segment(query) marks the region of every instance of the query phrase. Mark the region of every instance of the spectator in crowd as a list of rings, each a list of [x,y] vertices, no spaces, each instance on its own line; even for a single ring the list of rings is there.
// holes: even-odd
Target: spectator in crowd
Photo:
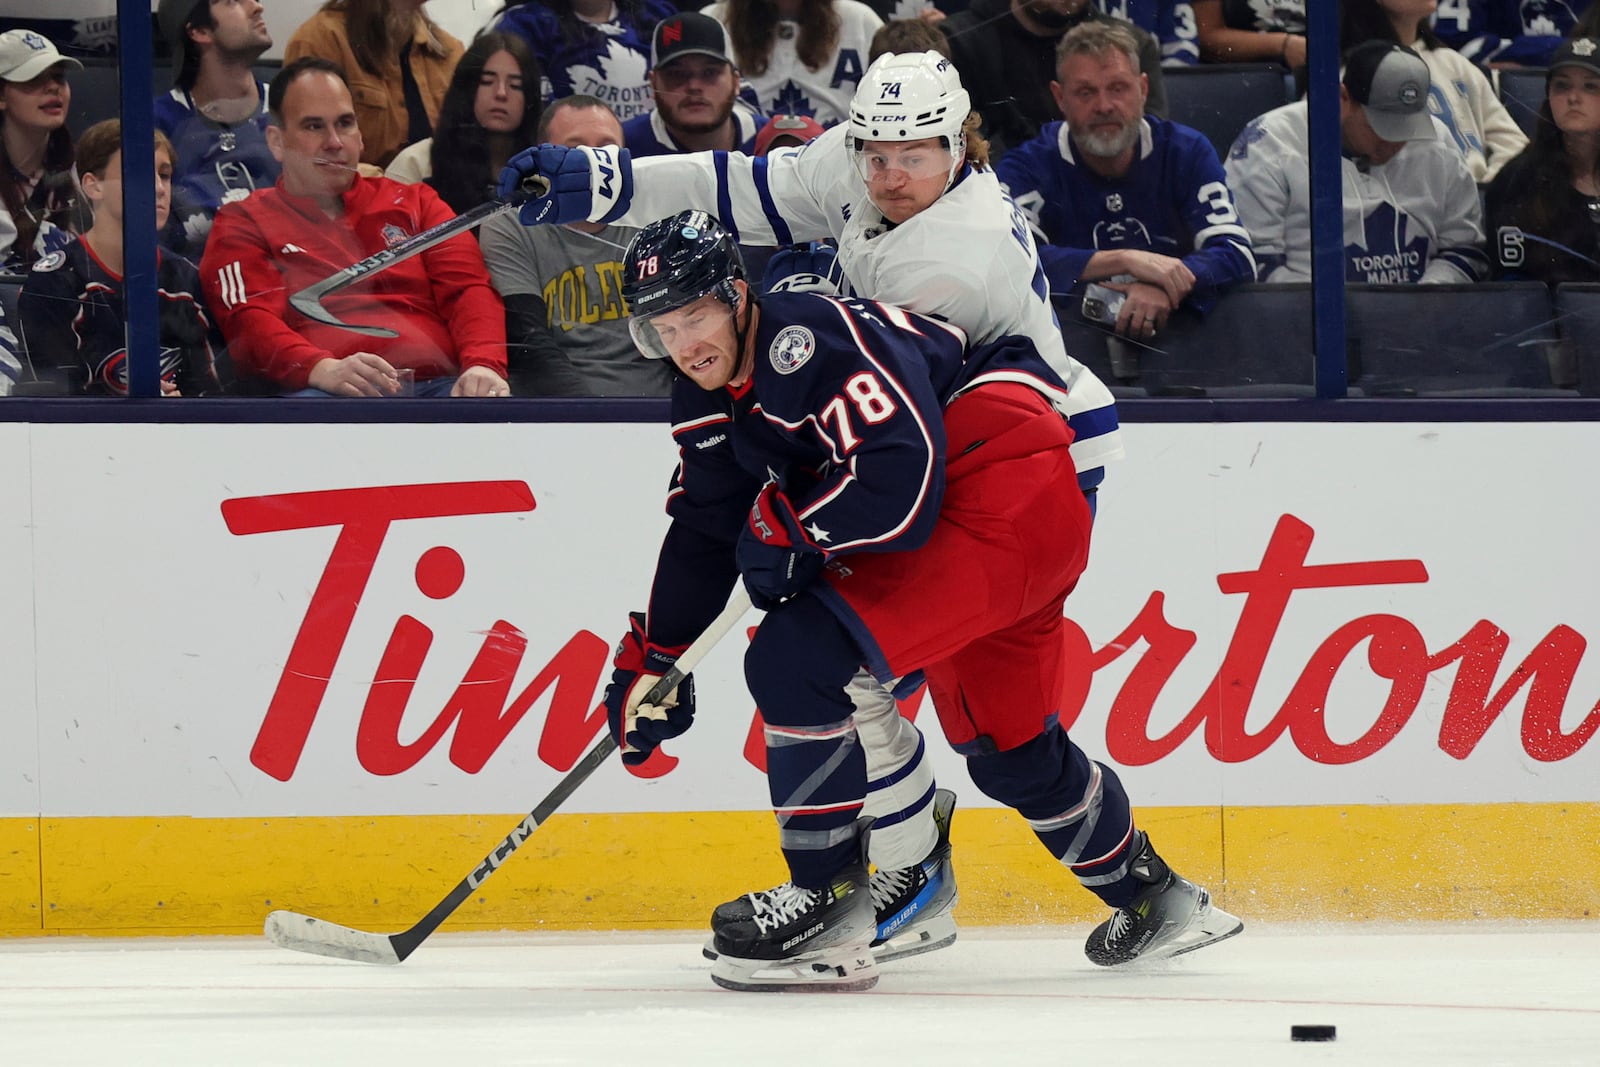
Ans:
[[[1547,78],[1547,98],[1540,111],[1540,122],[1530,145],[1501,171],[1487,191],[1488,230],[1498,277],[1513,279],[1536,279],[1552,284],[1568,282],[1600,282],[1600,38],[1569,39],[1555,52]]]
[[[666,396],[673,378],[669,364],[642,357],[629,336],[627,307],[621,295],[622,256],[637,227],[585,222],[556,226],[524,227],[514,215],[500,215],[482,226],[482,250],[495,286],[504,298],[511,380],[518,396]],[[578,94],[554,101],[545,109],[535,142],[596,148],[622,144],[622,128],[608,106],[596,97]]]
[[[1588,0],[1450,0],[1435,16],[1434,29],[1443,43],[1458,50],[1473,63],[1490,67],[1546,67],[1565,36],[1600,36],[1600,10]]]
[[[280,169],[266,143],[266,85],[256,78],[252,66],[272,44],[258,0],[161,0],[157,17],[163,33],[171,44],[176,74],[173,89],[155,99],[155,127],[170,139],[176,154],[173,178],[173,218],[165,233],[165,244],[189,258],[198,260],[218,208],[275,183]]]
[[[1190,0],[1095,0],[1102,11],[1126,20],[1155,37],[1160,45],[1163,66],[1167,68],[1196,65],[1201,61],[1197,25]]]
[[[1143,341],[1153,338],[1182,304],[1204,314],[1226,287],[1254,278],[1255,266],[1249,236],[1237,215],[1221,163],[1209,141],[1194,129],[1143,114],[1146,78],[1138,71],[1138,42],[1128,25],[1087,21],[1067,33],[1059,44],[1058,78],[1050,86],[1065,121],[1049,123],[1038,137],[1017,147],[996,164],[996,174],[1041,239],[1039,254],[1052,294],[1082,294],[1087,283],[1096,282],[1126,294],[1113,328],[1121,335]]]
[[[91,126],[77,142],[77,156],[82,192],[94,210],[92,226],[63,250],[39,258],[27,276],[19,301],[22,335],[36,374],[61,386],[60,392],[76,395],[121,396],[128,395],[127,326],[123,291],[124,257],[123,185],[120,120],[112,119]],[[160,387],[162,396],[197,396],[221,392],[213,343],[215,330],[203,304],[196,267],[180,256],[158,248],[156,288],[159,309]],[[166,223],[170,205],[175,153],[165,134],[155,133],[155,210],[157,231]]]
[[[1343,210],[1347,281],[1365,283],[1460,283],[1481,280],[1487,273],[1479,193],[1460,153],[1448,142],[1446,130],[1428,113],[1429,70],[1418,54],[1393,42],[1375,41],[1358,45],[1346,54],[1340,97],[1343,146]],[[1274,283],[1311,280],[1311,200],[1308,171],[1306,103],[1301,101],[1268,112],[1245,127],[1230,150],[1225,170],[1241,217],[1252,238],[1260,280]]]
[[[465,50],[461,42],[438,26],[423,11],[425,0],[329,0],[291,35],[284,54],[286,64],[304,56],[318,56],[337,64],[346,74],[365,146],[359,162],[385,168],[402,147],[432,136],[452,74]]]
[[[464,233],[325,299],[328,310],[344,321],[378,323],[398,333],[393,339],[378,339],[310,320],[291,307],[287,296],[387,247],[451,218],[453,213],[431,188],[357,173],[364,143],[349,88],[337,63],[311,55],[286,64],[270,85],[268,142],[284,169],[278,185],[220,209],[200,268],[207,302],[219,320],[237,373],[275,391],[299,395],[390,396],[402,391],[401,369],[413,372],[417,396],[507,396],[503,303],[493,289],[476,242]]]
[[[0,264],[12,272],[21,272],[43,255],[63,249],[87,223],[75,177],[73,140],[66,124],[72,94],[66,78],[67,69],[82,69],[80,61],[62,56],[48,39],[29,30],[10,30],[0,34]]]
[[[1429,110],[1444,124],[1452,143],[1461,151],[1476,182],[1486,185],[1506,163],[1527,145],[1527,138],[1499,98],[1484,72],[1452,48],[1443,45],[1428,24],[1438,0],[1342,0],[1341,49],[1347,51],[1355,45],[1370,40],[1394,41],[1416,51],[1430,68]]]
[[[779,148],[794,147],[807,143],[823,132],[823,127],[810,116],[779,114],[767,120],[755,137],[752,155],[763,156]]]
[[[828,127],[847,117],[850,100],[866,68],[871,39],[883,22],[876,13],[858,0],[723,0],[701,9],[728,27],[737,68],[762,114],[805,114]]]
[[[622,124],[625,145],[634,157],[703,150],[742,151],[750,155],[762,118],[740,97],[741,79],[732,61],[724,27],[706,14],[689,12],[669,17],[656,25],[652,39],[650,83],[655,101],[654,111],[632,117]]]
[[[990,144],[991,158],[997,160],[1013,147],[1035,137],[1044,125],[1059,115],[1049,87],[1056,74],[1056,46],[1072,27],[1088,21],[1117,21],[1097,10],[1089,0],[974,0],[966,10],[953,15],[941,25],[950,40],[950,54],[983,120],[982,132]],[[1140,29],[1140,70],[1148,80],[1147,110],[1158,116],[1166,116],[1166,102],[1159,43]]]
[[[543,97],[547,102],[577,94],[602,99],[620,121],[651,111],[653,105],[648,77],[651,35],[656,23],[679,12],[672,0],[509,0],[494,27],[526,39],[544,74]]]
[[[4,307],[0,305],[0,397],[11,395],[24,375],[20,344],[8,320]]]
[[[463,213],[493,197],[498,173],[510,156],[534,141],[542,108],[537,94],[541,73],[523,38],[499,31],[486,31],[475,38],[456,67],[447,90],[434,136],[404,148],[386,168],[386,177],[408,183],[427,181],[456,213]]]
[[[1271,3],[1260,3],[1255,0],[1191,0],[1201,60],[1209,62],[1277,62],[1296,72],[1302,71],[1307,63],[1306,0],[1275,0]]]
[[[949,58],[950,50],[948,38],[935,24],[925,19],[912,17],[893,19],[885,22],[874,34],[869,47],[868,63],[887,53],[919,53],[927,51],[935,51]]]

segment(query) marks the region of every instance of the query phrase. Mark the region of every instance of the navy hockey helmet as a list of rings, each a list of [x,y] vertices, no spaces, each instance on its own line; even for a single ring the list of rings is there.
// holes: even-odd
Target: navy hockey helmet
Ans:
[[[648,225],[637,233],[624,254],[622,294],[630,310],[630,332],[643,354],[652,358],[668,358],[669,354],[650,325],[651,317],[687,306],[712,293],[733,312],[740,300],[733,282],[747,277],[741,254],[731,234],[713,217],[701,210],[687,210]]]

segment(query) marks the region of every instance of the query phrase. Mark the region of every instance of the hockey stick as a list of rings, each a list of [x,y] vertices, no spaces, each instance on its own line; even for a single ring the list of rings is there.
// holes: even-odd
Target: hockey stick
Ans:
[[[608,732],[529,814],[475,868],[417,923],[401,933],[385,934],[363,931],[292,911],[276,910],[267,915],[263,932],[268,940],[285,949],[342,959],[379,964],[398,964],[408,957],[564,803],[571,793],[608,759],[618,746]],[[744,615],[750,606],[748,594],[741,583],[724,609],[679,658],[676,664],[643,696],[641,703],[656,703],[677,686]]]
[[[321,303],[325,297],[362,279],[400,263],[508,211],[518,209],[526,200],[545,195],[549,190],[549,181],[541,176],[529,176],[523,180],[522,188],[518,195],[507,201],[488,201],[452,219],[432,227],[361,260],[291,295],[288,302],[303,315],[317,322],[374,337],[392,338],[399,335],[388,328],[347,323],[334,316]]]

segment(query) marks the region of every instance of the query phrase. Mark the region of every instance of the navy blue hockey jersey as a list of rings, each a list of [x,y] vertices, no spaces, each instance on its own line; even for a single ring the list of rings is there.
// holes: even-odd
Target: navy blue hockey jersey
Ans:
[[[958,393],[989,381],[1020,382],[1056,402],[1067,388],[1026,338],[1010,336],[967,352],[965,333],[947,324],[873,301],[777,292],[763,296],[755,340],[755,369],[745,388],[706,391],[682,375],[673,383],[672,423],[681,458],[671,482],[667,506],[671,520],[652,592],[648,628],[652,642],[668,646],[688,644],[720,610],[737,576],[733,548],[756,494],[769,479],[781,485],[811,537],[831,553],[910,550],[930,536],[944,490],[945,444],[942,410]]]
[[[1146,115],[1132,165],[1123,178],[1105,179],[1083,164],[1063,122],[1049,123],[1038,136],[1007,153],[996,165],[996,173],[1040,239],[1038,250],[1053,295],[1081,291],[1081,275],[1095,252],[1123,247],[1183,258],[1197,282],[1187,301],[1203,312],[1223,288],[1253,279],[1256,269],[1249,234],[1238,216],[1222,163],[1206,137],[1187,127]]]

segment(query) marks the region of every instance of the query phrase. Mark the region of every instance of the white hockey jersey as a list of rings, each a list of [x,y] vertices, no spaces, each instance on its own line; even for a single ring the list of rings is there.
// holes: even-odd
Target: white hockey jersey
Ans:
[[[1347,156],[1341,159],[1346,281],[1358,283],[1468,283],[1484,279],[1489,274],[1478,190],[1462,156],[1449,141],[1446,129],[1435,119],[1436,139],[1410,142],[1386,164],[1363,167]],[[1225,169],[1239,215],[1251,236],[1260,282],[1308,282],[1311,277],[1311,205],[1306,105],[1302,102],[1283,106],[1252,120],[1233,143]]]
[[[1452,48],[1429,48],[1424,42],[1418,41],[1414,48],[1428,66],[1430,73],[1429,109],[1445,125],[1451,141],[1462,154],[1475,181],[1486,185],[1499,173],[1500,169],[1527,146],[1528,138],[1499,98],[1484,71]]]
[[[831,237],[839,244],[839,261],[853,293],[946,320],[966,331],[975,345],[1009,334],[1026,334],[1070,388],[1063,410],[1077,435],[1071,453],[1081,473],[1124,454],[1110,389],[1066,353],[1031,232],[1022,215],[988,169],[969,168],[962,179],[928,209],[892,228],[868,199],[865,186],[847,156],[846,129],[840,125],[805,145],[754,158],[735,153],[707,152],[641,159],[633,163],[633,199],[621,222],[640,226],[691,207],[714,214],[741,243],[782,246]]]
[[[764,115],[797,114],[810,116],[826,127],[846,119],[851,98],[868,64],[871,40],[883,23],[875,11],[858,0],[833,0],[833,7],[840,19],[839,39],[833,54],[816,70],[808,69],[797,53],[797,22],[787,19],[780,20],[766,71],[756,75],[741,65],[740,76],[744,91],[755,96],[754,104]],[[726,3],[715,3],[702,8],[702,13],[726,23]]]

